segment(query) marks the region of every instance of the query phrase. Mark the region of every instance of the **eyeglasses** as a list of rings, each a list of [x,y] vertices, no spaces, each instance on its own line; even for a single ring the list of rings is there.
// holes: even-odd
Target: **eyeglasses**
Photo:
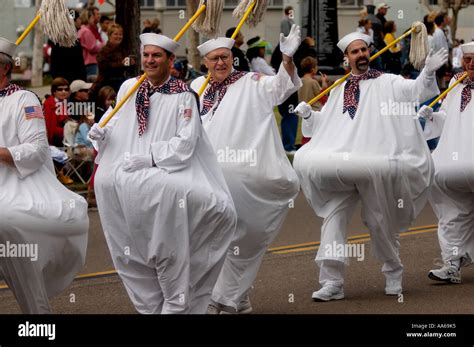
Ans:
[[[84,92],[88,93],[90,91],[87,89],[81,89],[77,92]]]
[[[60,87],[55,90],[57,91],[69,91],[70,90],[69,87]]]
[[[221,62],[226,62],[230,57],[230,55],[226,54],[227,55],[216,56],[218,57],[208,58],[206,57],[210,62],[214,64],[218,63],[219,59],[223,61]]]
[[[471,64],[472,61],[473,63],[473,58],[471,57],[463,57],[464,62],[467,64]]]

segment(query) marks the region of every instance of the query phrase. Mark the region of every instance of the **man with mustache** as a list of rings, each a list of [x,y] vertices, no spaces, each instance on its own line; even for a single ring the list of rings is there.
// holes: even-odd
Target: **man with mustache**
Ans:
[[[326,104],[320,112],[314,112],[308,104],[302,103],[294,110],[303,119],[303,135],[313,138],[295,154],[294,165],[301,182],[303,191],[316,214],[324,219],[321,234],[321,244],[315,260],[320,267],[319,281],[323,288],[313,293],[312,297],[316,302],[343,299],[344,270],[349,256],[338,252],[333,248],[347,243],[347,227],[357,203],[362,202],[362,217],[371,234],[371,249],[373,256],[383,263],[382,271],[386,279],[385,294],[398,296],[402,291],[402,278],[403,268],[399,254],[399,232],[408,228],[425,204],[433,176],[433,166],[429,150],[423,137],[413,104],[434,96],[439,92],[436,82],[435,72],[447,59],[447,52],[443,51],[427,57],[423,71],[416,80],[408,80],[396,75],[383,73],[369,68],[369,51],[370,37],[361,33],[351,33],[340,40],[338,46],[343,52],[351,68],[351,75],[343,84],[332,91]],[[413,106],[408,109],[399,106],[408,104]]]
[[[474,260],[474,144],[473,136],[474,122],[474,102],[472,93],[474,88],[474,41],[461,46],[463,54],[462,61],[464,70],[469,75],[452,90],[447,96],[438,112],[427,106],[423,106],[418,114],[426,119],[425,133],[428,140],[441,136],[437,147],[432,154],[435,167],[435,175],[430,202],[439,220],[438,235],[444,265],[439,269],[434,269],[429,272],[429,278],[438,281],[453,283],[461,283],[461,267],[471,265]],[[454,76],[450,84],[454,83],[464,73],[462,72]]]
[[[90,129],[89,137],[95,141],[99,153],[97,161],[99,165],[95,178],[95,189],[101,221],[114,264],[137,311],[146,314],[195,313],[205,313],[235,227],[236,218],[234,205],[211,145],[201,125],[197,98],[185,83],[169,76],[179,44],[165,36],[152,33],[140,34],[143,67],[147,77],[134,96],[129,98],[111,121],[103,129],[96,124]],[[118,101],[122,99],[138,80],[134,78],[123,82],[118,94]],[[107,117],[111,109],[102,116]]]

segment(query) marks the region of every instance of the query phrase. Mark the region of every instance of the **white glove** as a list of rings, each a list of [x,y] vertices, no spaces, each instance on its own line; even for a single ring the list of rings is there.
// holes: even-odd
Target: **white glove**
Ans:
[[[421,107],[421,108],[418,112],[418,116],[427,120],[431,119],[431,118],[433,114],[433,109],[430,107],[425,105]]]
[[[127,172],[133,172],[139,170],[150,168],[153,166],[153,162],[151,153],[147,155],[133,155],[128,158],[129,159],[124,160],[123,170]]]
[[[424,69],[426,70],[426,73],[430,75],[433,74],[440,68],[447,63],[448,59],[448,52],[446,49],[442,48],[435,53],[433,53],[433,49],[431,49],[425,61],[425,65]]]
[[[311,116],[312,107],[307,103],[305,102],[300,102],[296,108],[295,107],[294,113],[298,116],[306,119],[307,118]]]
[[[101,128],[97,123],[93,125],[89,131],[88,136],[90,140],[95,141],[101,141],[105,138],[106,130],[105,128]]]
[[[293,24],[293,25],[288,36],[286,38],[283,33],[280,33],[280,51],[284,54],[290,57],[294,57],[293,56],[299,47],[301,42],[301,31],[300,27],[295,24]]]

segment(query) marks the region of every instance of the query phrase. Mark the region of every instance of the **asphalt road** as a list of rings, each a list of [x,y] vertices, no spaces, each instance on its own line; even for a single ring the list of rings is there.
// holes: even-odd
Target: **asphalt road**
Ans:
[[[357,208],[349,227],[350,241],[364,245],[363,262],[354,258],[346,271],[345,299],[336,302],[318,303],[311,301],[312,291],[319,289],[318,279],[318,269],[314,261],[320,233],[321,221],[314,214],[301,193],[290,211],[281,232],[267,252],[250,296],[255,313],[272,314],[297,313],[301,314],[404,313],[427,313],[434,314],[463,313],[474,313],[474,267],[462,269],[463,284],[457,285],[449,285],[432,281],[426,276],[429,270],[436,267],[435,262],[440,258],[436,232],[436,219],[429,205],[425,207],[412,228],[401,236],[401,256],[405,267],[404,284],[404,292],[402,297],[389,297],[384,295],[384,278],[380,271],[382,264],[370,257],[370,240],[362,223]],[[54,313],[75,314],[79,313],[110,314],[135,313],[121,282],[114,270],[102,231],[97,211],[90,211],[90,228],[88,253],[85,267],[70,287],[51,301]],[[0,314],[21,313],[11,291],[3,285],[0,289]]]

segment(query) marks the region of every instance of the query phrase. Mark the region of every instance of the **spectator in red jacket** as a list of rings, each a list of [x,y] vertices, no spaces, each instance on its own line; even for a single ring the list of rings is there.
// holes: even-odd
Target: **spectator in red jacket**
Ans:
[[[57,77],[52,81],[51,90],[52,95],[48,97],[44,103],[44,112],[48,141],[50,145],[62,146],[63,134],[63,127],[65,122],[68,118],[67,111],[67,100],[70,95],[70,89],[69,82],[65,79],[61,77]]]

